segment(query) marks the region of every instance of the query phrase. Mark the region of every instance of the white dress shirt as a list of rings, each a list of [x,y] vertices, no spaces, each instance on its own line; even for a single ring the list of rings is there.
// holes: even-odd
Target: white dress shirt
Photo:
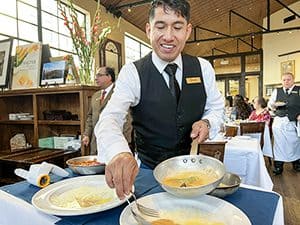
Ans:
[[[276,101],[277,97],[277,88],[275,88],[271,95],[269,100],[268,103],[268,107],[273,110],[274,110],[274,107],[273,106]],[[289,95],[292,91],[295,85],[292,86],[292,87],[288,89],[288,93]],[[286,88],[282,87],[284,93],[286,93]]]
[[[100,96],[95,100],[98,101],[102,98],[103,92],[105,92],[104,98],[103,101],[107,96],[109,92],[110,92],[114,85],[114,83],[111,83],[111,85],[107,87],[107,88],[100,91],[101,92]]]
[[[100,150],[98,153],[98,157],[100,161],[107,163],[116,155],[122,152],[130,152],[128,145],[122,133],[122,130],[126,115],[129,107],[134,107],[139,103],[141,91],[140,81],[137,69],[133,63],[130,63],[123,66],[119,74],[114,91],[106,107],[102,112],[94,130],[97,140],[97,145]],[[198,58],[201,65],[203,80],[207,97],[204,112],[202,119],[208,119],[211,125],[209,137],[212,138],[217,134],[223,121],[224,103],[221,94],[217,88],[215,80],[215,74],[211,65],[206,59]],[[168,86],[169,76],[164,70],[167,64],[172,62],[166,62],[162,60],[152,51],[152,60],[155,66],[162,75]],[[183,67],[181,54],[171,63],[176,63],[178,67],[175,75],[181,90],[182,86],[182,77]]]

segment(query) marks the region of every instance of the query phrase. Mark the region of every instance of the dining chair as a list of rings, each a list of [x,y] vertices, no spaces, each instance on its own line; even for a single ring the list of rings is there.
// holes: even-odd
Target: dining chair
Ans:
[[[248,134],[260,134],[260,141],[261,149],[263,149],[264,142],[264,138],[265,122],[241,122],[240,125],[240,131],[241,135]]]
[[[237,135],[238,131],[238,127],[236,126],[231,126],[225,125],[225,137],[233,137]]]
[[[213,157],[223,162],[224,158],[225,148],[226,141],[218,141],[216,142],[205,142],[198,145],[198,149],[197,154],[201,154]]]
[[[265,122],[249,122],[245,123],[241,122],[240,125],[240,131],[241,135],[248,134],[260,134],[260,145],[262,150],[263,150],[264,142],[264,138]],[[270,165],[272,165],[272,159],[269,157],[267,157]]]

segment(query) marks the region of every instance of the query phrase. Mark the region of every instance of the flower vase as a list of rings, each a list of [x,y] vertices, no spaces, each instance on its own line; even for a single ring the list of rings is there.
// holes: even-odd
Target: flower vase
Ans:
[[[91,85],[93,84],[92,80],[93,68],[93,63],[90,63],[90,65],[86,64],[81,64],[79,68],[79,71],[80,83],[84,85]]]

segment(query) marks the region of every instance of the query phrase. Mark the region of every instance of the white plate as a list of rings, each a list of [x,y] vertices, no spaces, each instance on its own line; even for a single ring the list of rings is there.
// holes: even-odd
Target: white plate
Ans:
[[[281,107],[286,105],[288,103],[284,102],[275,102],[274,105],[278,107]]]
[[[48,214],[64,216],[81,215],[89,214],[99,212],[113,208],[120,205],[126,201],[126,199],[122,200],[119,200],[115,193],[115,190],[109,188],[106,183],[104,175],[94,175],[90,176],[83,176],[67,179],[50,185],[42,189],[35,194],[32,199],[32,203],[34,207],[43,212]],[[68,191],[85,186],[99,188],[106,191],[111,192],[112,200],[108,202],[103,204],[80,208],[70,208],[60,207],[55,204],[49,199],[54,196],[58,196]]]
[[[146,196],[139,199],[139,203],[157,210],[159,211],[163,218],[172,220],[175,222],[180,223],[180,221],[190,219],[204,218],[210,221],[221,222],[227,225],[251,225],[251,223],[247,216],[239,209],[227,202],[218,198],[212,196],[204,195],[196,198],[188,199],[182,198],[178,198],[169,194],[165,192],[155,194]],[[138,225],[131,213],[128,205],[121,214],[119,222],[120,222],[120,225]],[[149,221],[154,221],[153,218],[148,217]]]

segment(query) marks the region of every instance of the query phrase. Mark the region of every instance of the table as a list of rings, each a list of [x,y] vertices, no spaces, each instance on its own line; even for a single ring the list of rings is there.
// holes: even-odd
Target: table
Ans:
[[[40,189],[24,181],[11,185],[4,186],[0,188],[0,225],[7,225],[11,224],[20,225],[48,225],[52,224],[63,225],[119,225],[119,216],[122,211],[127,205],[127,203],[113,209],[89,215],[62,217],[47,215],[37,211],[30,203],[31,197]],[[224,199],[242,210],[249,218],[253,225],[284,225],[282,197],[278,194],[274,192],[267,191],[249,186],[244,186],[231,196]],[[152,170],[141,168],[135,183],[135,192],[138,198],[147,195],[163,191],[155,180],[153,176]]]
[[[237,174],[241,177],[242,183],[259,187],[269,190],[273,190],[273,183],[267,170],[265,163],[263,154],[261,150],[260,144],[260,140],[255,138],[248,137],[238,136],[231,138],[224,138],[222,134],[219,134],[215,139],[211,140],[207,140],[207,142],[222,142],[227,141],[225,145],[224,157],[223,161],[227,171]],[[247,137],[249,139],[243,139]]]
[[[259,187],[269,190],[273,190],[273,183],[268,172],[266,168],[264,159],[263,154],[261,150],[260,144],[258,139],[254,138],[246,139],[241,139],[238,137],[234,137],[228,141],[225,146],[224,161],[225,166],[227,171],[238,174],[242,179],[242,183]]]
[[[265,125],[264,134],[264,143],[262,151],[263,151],[263,155],[268,157],[273,158],[273,152],[271,139],[269,126],[267,125]],[[239,122],[232,122],[230,123],[226,123],[226,126],[229,126],[238,127],[238,135],[240,135],[240,129]],[[255,133],[253,134],[247,134],[247,136],[250,136],[256,138],[260,140],[260,135],[259,133],[255,134]]]
[[[28,170],[31,165],[40,163],[44,161],[55,164],[61,167],[65,167],[65,161],[70,158],[77,156],[81,151],[68,150],[52,149],[35,148],[22,151],[11,153],[4,155],[0,155],[0,182],[6,183],[10,183],[19,180],[17,176],[13,173],[15,168],[22,168]]]

